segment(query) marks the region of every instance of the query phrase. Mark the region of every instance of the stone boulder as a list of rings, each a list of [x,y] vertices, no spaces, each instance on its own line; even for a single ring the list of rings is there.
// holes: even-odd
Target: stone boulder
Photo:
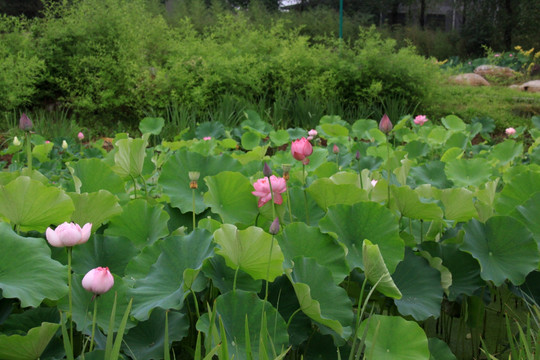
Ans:
[[[525,83],[520,86],[520,90],[530,92],[540,92],[540,80],[533,80]]]
[[[475,68],[474,73],[484,77],[486,76],[490,76],[507,78],[511,78],[516,77],[517,73],[513,70],[511,68],[498,66],[494,65],[482,65]]]
[[[477,74],[473,73],[466,73],[450,77],[449,80],[454,83],[459,85],[480,86],[488,86],[490,85],[488,81],[481,76]]]

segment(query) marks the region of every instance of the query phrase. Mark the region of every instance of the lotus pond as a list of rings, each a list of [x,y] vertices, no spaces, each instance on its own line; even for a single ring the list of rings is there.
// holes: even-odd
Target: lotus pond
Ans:
[[[339,359],[507,359],[538,359],[538,304],[540,300],[540,117],[533,118],[533,128],[520,127],[494,141],[494,123],[481,120],[468,124],[451,114],[436,123],[405,116],[390,126],[368,118],[349,123],[335,116],[324,116],[315,129],[274,129],[249,110],[240,127],[227,129],[217,121],[186,130],[168,142],[162,136],[163,118],[144,118],[140,124],[141,138],[118,133],[114,138],[88,142],[83,139],[46,139],[28,130],[3,150],[4,168],[0,179],[0,359]],[[79,224],[83,235],[67,245],[60,243],[63,229]],[[89,287],[88,282],[99,281],[95,272],[82,283],[86,273],[109,269],[106,287]]]

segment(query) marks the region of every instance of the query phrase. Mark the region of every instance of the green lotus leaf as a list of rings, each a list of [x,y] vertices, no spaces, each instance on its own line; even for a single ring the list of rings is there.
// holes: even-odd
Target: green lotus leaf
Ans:
[[[157,309],[152,313],[147,321],[139,322],[136,327],[131,328],[124,336],[122,345],[126,354],[133,354],[136,359],[161,359],[164,353],[165,318],[166,314],[165,310]],[[176,311],[168,311],[168,337],[169,345],[174,341],[179,341],[185,337],[188,333],[190,323],[187,315]]]
[[[521,205],[517,206],[513,212],[512,210],[511,216],[521,221],[531,232],[538,243],[540,248],[540,221],[538,221],[540,218],[540,192],[536,193],[530,199]]]
[[[202,270],[206,277],[212,280],[212,285],[219,289],[222,294],[227,292],[233,290],[235,274],[236,272],[236,289],[248,291],[258,292],[261,290],[262,282],[261,280],[255,280],[248,274],[241,270],[237,272],[233,269],[227,266],[224,258],[220,256],[215,256],[206,260],[203,265]]]
[[[303,256],[316,259],[317,263],[326,267],[330,270],[335,284],[340,284],[349,273],[349,269],[345,259],[346,253],[346,248],[340,243],[329,235],[321,233],[319,229],[315,227],[311,227],[304,223],[293,223],[286,226],[278,237],[278,242],[286,260],[292,264],[292,259],[298,256]]]
[[[90,240],[83,244],[77,246],[73,248],[73,272],[84,275],[91,269],[101,266],[107,266],[114,275],[123,276],[127,265],[132,258],[138,254],[138,250],[135,246],[132,241],[125,237],[106,236],[98,234],[94,234]]]
[[[540,257],[537,244],[529,230],[519,221],[507,216],[495,216],[487,220],[485,224],[473,219],[465,225],[465,237],[460,249],[469,253],[480,263],[481,271],[481,277],[485,280],[491,280],[498,287],[508,278],[515,286],[523,283],[527,274],[538,268]]]
[[[300,187],[296,186],[291,186],[289,190],[293,221],[301,221],[306,223],[309,225],[317,225],[319,221],[325,214],[324,210],[320,208],[312,197],[308,191],[304,192]],[[309,223],[306,214],[306,198],[307,200],[307,209],[309,217]],[[289,219],[289,216],[286,216],[285,219]]]
[[[473,186],[477,187],[488,181],[491,176],[491,166],[487,160],[482,158],[475,158],[473,159],[456,159],[446,163],[445,172],[448,178],[453,181],[455,185],[464,187]]]
[[[122,236],[130,239],[136,247],[141,248],[169,234],[167,223],[169,216],[163,209],[162,205],[151,206],[145,199],[138,199],[130,201],[124,208],[124,211],[119,215],[111,219],[108,227],[105,231],[105,235],[116,236]]]
[[[441,189],[451,187],[452,183],[448,180],[444,171],[444,163],[437,160],[433,160],[416,167],[412,167],[409,172],[409,178],[407,179],[409,184],[414,186],[418,186],[424,184],[430,184],[433,186]]]
[[[474,204],[473,198],[474,194],[469,190],[462,188],[453,188],[451,189],[445,189],[441,190],[438,196],[443,204],[444,208],[444,217],[448,220],[454,220],[460,222],[469,221],[470,219],[478,217],[478,212]]]
[[[153,309],[157,308],[178,310],[182,308],[187,291],[184,287],[184,270],[189,269],[200,269],[205,259],[213,255],[212,235],[205,230],[197,229],[186,236],[171,236],[163,240],[158,244],[162,252],[153,265],[141,261],[127,269],[135,272],[126,271],[126,278],[134,277],[133,288],[128,292],[128,297],[133,297],[133,305],[132,316],[139,320],[146,320]],[[135,278],[145,271],[149,269],[147,273],[142,277]],[[147,256],[146,261],[152,261],[153,256]]]
[[[256,111],[252,110],[245,110],[244,114],[246,118],[241,124],[242,129],[246,129],[254,131],[259,133],[262,135],[267,136],[270,131],[272,130],[272,126],[268,123],[262,120],[260,116]]]
[[[351,205],[360,201],[367,200],[367,192],[356,185],[350,184],[337,184],[327,178],[322,178],[314,181],[307,189],[308,192],[321,208],[326,210],[329,206],[337,204],[344,204]]]
[[[198,139],[202,139],[205,137],[210,137],[213,139],[220,139],[226,136],[226,130],[224,125],[219,121],[210,121],[199,124],[195,130],[195,134]]]
[[[12,312],[9,315],[7,312],[12,311],[11,304],[9,304],[9,309],[6,313],[4,306],[4,311],[2,313],[3,318],[5,319],[0,326],[0,332],[4,334],[26,334],[31,329],[40,326],[43,322],[56,323],[58,324],[60,320],[60,315],[57,308],[49,307],[40,307],[25,309],[25,311],[20,313]],[[9,302],[4,299],[4,304]]]
[[[114,171],[123,178],[140,176],[143,172],[144,161],[146,156],[146,151],[147,141],[141,138],[133,139],[130,138],[126,139],[119,139],[115,144],[117,151],[114,155],[115,164]]]
[[[457,148],[460,149],[464,149],[467,145],[469,138],[468,134],[463,133],[459,132],[457,133],[453,133],[446,141],[445,145],[445,149],[453,149]]]
[[[365,358],[369,360],[388,360],[392,359],[409,360],[429,360],[430,355],[427,338],[421,327],[415,322],[406,320],[400,317],[379,315],[373,315],[361,322],[358,335],[361,340],[364,335],[366,344]]]
[[[431,267],[439,271],[441,275],[441,285],[445,294],[448,296],[449,294],[449,289],[452,284],[452,274],[448,268],[442,264],[442,259],[439,257],[433,256],[427,251],[420,251],[418,254],[425,259],[426,259]]]
[[[45,349],[61,325],[46,322],[42,322],[41,326],[29,330],[28,334],[24,336],[18,335],[13,335],[9,336],[5,335],[0,335],[0,359],[20,360],[39,359]]]
[[[184,213],[193,211],[193,195],[192,190],[189,185],[191,183],[187,172],[200,172],[200,177],[198,183],[198,188],[195,192],[195,212],[198,214],[204,211],[208,206],[203,202],[203,195],[208,189],[205,182],[201,181],[204,177],[215,175],[223,171],[240,171],[242,167],[241,163],[227,155],[211,156],[205,157],[197,153],[189,152],[185,149],[180,149],[164,163],[158,182],[163,189],[163,193],[169,197],[171,205],[178,208]]]
[[[285,322],[281,316],[271,304],[260,299],[256,293],[237,290],[219,296],[216,300],[217,316],[221,319],[227,340],[228,349],[230,358],[241,360],[254,359],[277,359],[277,356],[287,349],[289,341]],[[246,351],[248,344],[250,349]],[[262,318],[263,310],[265,314]],[[265,344],[264,349],[261,344]]]
[[[364,272],[366,277],[370,282],[373,285],[377,284],[376,289],[381,293],[392,298],[399,299],[403,296],[396,286],[385,264],[379,249],[378,245],[374,245],[368,240],[364,240],[363,245],[363,254]]]
[[[26,230],[34,230],[42,232],[51,224],[58,224],[69,221],[74,209],[73,203],[69,196],[61,189],[54,187],[48,187],[37,181],[25,176],[21,176],[4,186],[0,186],[0,214],[4,216],[13,223]]]
[[[435,203],[422,202],[417,193],[407,186],[403,186],[397,187],[391,184],[391,206],[397,209],[401,214],[403,216],[413,219],[420,219],[429,221],[442,219],[443,213],[442,209]]]
[[[280,129],[282,130],[275,131],[271,131],[269,135],[272,145],[278,147],[286,144],[290,141],[290,137],[288,132],[286,130]]]
[[[418,141],[414,140],[416,141],[412,141],[406,145],[405,145],[404,149],[408,154],[408,158],[411,159],[417,158],[425,156],[429,153],[430,149],[429,145],[424,142]]]
[[[354,122],[351,128],[354,136],[360,139],[369,140],[371,137],[368,130],[378,128],[378,126],[377,122],[373,120],[368,120],[362,119]]]
[[[32,155],[42,163],[49,161],[49,155],[54,145],[53,143],[45,143],[43,144],[35,145],[32,150]]]
[[[439,147],[446,142],[446,141],[450,134],[447,130],[440,126],[434,126],[429,133],[426,139],[428,143],[429,144],[433,147]]]
[[[130,298],[127,293],[128,289],[128,284],[121,278],[113,273],[114,281],[114,286],[107,292],[94,299],[94,294],[86,290],[82,287],[82,280],[85,274],[74,274],[72,280],[73,314],[73,320],[76,326],[79,331],[89,332],[91,329],[93,313],[94,301],[98,300],[97,311],[96,325],[103,329],[106,335],[109,331],[110,319],[114,303],[115,293],[117,294],[117,300],[115,316],[113,327],[114,332],[118,331],[123,315],[127,309]],[[58,303],[58,308],[64,312],[69,311],[68,297],[66,296]],[[135,326],[136,322],[130,317],[126,325],[128,329]],[[102,266],[107,266],[107,264],[102,264]]]
[[[251,150],[258,146],[260,146],[259,145],[261,141],[261,136],[258,132],[247,131],[242,134],[241,141],[242,148],[243,148],[247,150]]]
[[[74,178],[80,181],[79,191],[83,193],[92,193],[102,190],[106,190],[114,194],[125,193],[124,182],[104,161],[94,158],[92,159],[82,159],[70,165],[69,168]]]
[[[99,190],[98,192],[81,194],[73,193],[68,194],[71,198],[75,207],[75,210],[71,217],[71,221],[82,225],[87,223],[91,223],[95,232],[102,224],[107,222],[109,219],[122,212],[122,209],[118,203],[118,200],[116,196],[105,190]]]
[[[465,151],[461,148],[455,147],[451,147],[446,150],[443,154],[441,158],[441,162],[446,163],[450,162],[457,159],[461,159]]]
[[[347,259],[351,270],[357,267],[363,269],[362,248],[363,239],[368,239],[374,244],[378,245],[388,269],[392,274],[398,263],[403,259],[404,251],[404,243],[399,234],[398,219],[393,215],[391,211],[379,204],[374,202],[360,202],[352,205],[336,205],[329,207],[328,212],[324,218],[319,221],[319,227],[323,233],[336,233],[338,241],[342,242],[348,249]]]
[[[322,134],[321,135],[327,138],[332,137],[347,137],[349,134],[349,130],[344,126],[339,124],[333,123],[326,123],[320,125],[320,129],[322,130]]]
[[[519,168],[509,179],[505,179],[505,185],[501,192],[500,192],[495,204],[496,212],[502,215],[507,215],[517,206],[522,204],[531,198],[533,194],[540,192],[540,173],[530,168]]]
[[[142,134],[146,134],[159,135],[164,127],[165,121],[163,118],[159,117],[156,118],[152,117],[144,117],[139,124],[139,130],[140,130]]]
[[[220,215],[223,223],[240,224],[252,224],[258,214],[257,199],[252,193],[254,189],[248,178],[237,172],[225,171],[213,176],[207,176],[204,180],[208,188],[208,192],[204,196],[205,203],[208,204],[213,212]]]
[[[520,142],[516,142],[508,139],[496,145],[492,148],[489,157],[490,160],[494,162],[499,166],[503,166],[509,163],[518,157],[522,155],[523,151],[523,144]]]
[[[443,340],[436,338],[428,338],[428,345],[430,353],[430,360],[457,360],[456,356],[452,353],[448,345]]]
[[[2,249],[0,253],[0,288],[4,298],[19,298],[22,307],[37,306],[45,299],[58,300],[67,294],[67,268],[51,258],[51,252],[44,239],[22,237],[13,232],[8,224],[1,222],[0,227],[0,245]]]
[[[345,290],[334,283],[330,270],[323,266],[318,264],[315,259],[301,256],[294,258],[294,269],[288,276],[293,286],[302,311],[309,317],[314,320],[333,330],[340,336],[345,339],[349,337],[352,332],[351,327],[353,320],[352,304]]]
[[[450,301],[454,301],[462,294],[470,296],[478,289],[486,284],[480,276],[480,268],[478,262],[468,253],[459,250],[458,245],[454,244],[442,244],[434,242],[424,242],[421,249],[428,251],[431,255],[442,259],[442,264],[450,271],[452,278],[452,283],[449,289],[449,293],[448,297]]]
[[[427,260],[419,256],[415,255],[411,249],[407,248],[405,252],[405,258],[397,267],[393,275],[394,282],[403,295],[401,299],[394,300],[400,314],[406,316],[412,316],[415,320],[420,321],[425,320],[430,317],[436,318],[440,315],[441,305],[443,297],[443,290],[441,284],[441,276],[440,272],[430,266]]]
[[[215,241],[220,248],[216,249],[216,253],[224,258],[228,266],[235,270],[238,268],[250,275],[255,279],[260,279],[272,281],[283,273],[283,269],[282,265],[284,258],[278,243],[271,235],[265,232],[260,228],[252,226],[244,230],[238,230],[234,225],[228,224],[224,224],[214,234]]]
[[[440,120],[448,130],[456,131],[460,132],[465,130],[466,128],[466,124],[458,117],[454,115],[449,115]]]

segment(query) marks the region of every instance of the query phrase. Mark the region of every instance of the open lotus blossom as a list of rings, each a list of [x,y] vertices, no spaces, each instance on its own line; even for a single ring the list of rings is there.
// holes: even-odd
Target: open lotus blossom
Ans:
[[[414,120],[414,124],[422,126],[426,121],[427,123],[428,119],[425,115],[417,115]]]
[[[313,152],[313,148],[310,142],[306,138],[302,137],[301,139],[296,140],[292,142],[291,148],[291,152],[293,156],[296,160],[302,161],[305,166],[309,163],[308,155],[309,157]]]
[[[107,267],[98,267],[91,270],[86,274],[82,280],[82,285],[84,289],[98,295],[105,293],[111,289],[114,284],[114,278]]]
[[[256,190],[251,193],[258,197],[258,207],[262,207],[266,203],[272,199],[272,195],[270,189],[270,184],[271,182],[274,201],[277,204],[282,204],[283,200],[281,193],[286,192],[286,180],[283,178],[279,178],[272,174],[268,179],[268,177],[262,178],[256,181],[253,185]]]
[[[505,132],[506,134],[510,136],[510,135],[514,135],[516,132],[516,130],[514,128],[510,127],[506,129]]]
[[[208,137],[203,137],[204,142],[205,141],[208,141],[212,139],[209,135]]]
[[[92,223],[85,224],[82,229],[78,224],[65,222],[58,226],[53,230],[49,227],[46,231],[46,237],[49,244],[55,247],[70,247],[87,242],[91,234]]]

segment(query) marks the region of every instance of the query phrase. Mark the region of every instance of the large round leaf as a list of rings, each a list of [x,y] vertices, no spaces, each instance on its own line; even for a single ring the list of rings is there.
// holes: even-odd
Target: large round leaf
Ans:
[[[0,288],[4,298],[19,298],[22,307],[37,306],[45,299],[57,300],[67,294],[67,268],[51,258],[51,252],[44,239],[22,237],[14,233],[8,224],[1,222],[0,227]]]
[[[130,329],[123,338],[123,347],[126,354],[134,354],[136,359],[162,359],[164,354],[164,345],[165,321],[166,311],[159,309],[155,309],[152,313],[147,321],[139,322],[136,327]],[[189,319],[187,315],[179,312],[171,311],[168,314],[168,327],[169,345],[174,341],[179,341],[188,334],[189,326]]]
[[[246,359],[273,359],[287,349],[289,341],[285,322],[281,316],[271,304],[260,299],[256,293],[241,291],[232,291],[218,297],[216,301],[217,313],[222,320],[227,339],[230,358],[241,360]],[[265,350],[260,348],[261,342],[265,343]],[[250,344],[250,350],[247,350],[247,344]],[[247,352],[250,352],[252,357],[248,357]],[[266,352],[261,357],[260,352]],[[262,316],[264,308],[264,319]],[[246,335],[250,335],[248,340]]]
[[[515,210],[511,212],[511,216],[521,221],[531,231],[540,248],[540,191],[539,193],[534,194],[530,199],[521,205],[516,206]]]
[[[128,138],[118,140],[115,144],[117,151],[114,155],[115,164],[114,171],[122,177],[124,178],[129,177],[137,177],[142,174],[146,152],[147,141],[140,138],[134,139]]]
[[[439,317],[443,295],[443,290],[441,284],[441,276],[440,272],[430,267],[428,262],[423,258],[414,254],[412,250],[407,248],[405,252],[405,259],[397,266],[396,270],[392,276],[396,285],[402,293],[402,298],[394,300],[400,314],[405,316],[409,315],[418,321],[424,320],[430,317]]]
[[[205,276],[212,280],[212,285],[219,289],[222,294],[227,292],[233,290],[235,274],[235,270],[227,266],[224,258],[220,256],[215,256],[206,260],[203,265],[202,270]],[[236,289],[248,291],[259,292],[262,286],[262,280],[254,280],[250,275],[239,269],[236,278]]]
[[[92,193],[101,190],[106,190],[114,194],[125,192],[124,186],[124,182],[104,161],[95,158],[91,159],[82,159],[73,164],[70,164],[70,171],[71,171],[76,183],[80,183],[78,190],[83,193]]]
[[[98,192],[81,194],[73,193],[68,194],[71,198],[75,207],[75,210],[71,216],[71,220],[76,223],[82,225],[90,222],[94,231],[98,229],[102,224],[107,222],[112,217],[122,212],[122,209],[118,203],[118,200],[116,196],[105,190],[99,190]]]
[[[294,268],[289,277],[292,283],[300,305],[301,310],[312,319],[331,329],[344,338],[348,338],[351,333],[351,326],[353,319],[352,304],[344,289],[334,284],[330,270],[323,266],[318,264],[314,258],[294,257]]]
[[[430,356],[427,337],[421,327],[415,322],[406,320],[400,317],[377,315],[372,315],[361,323],[358,333],[360,339],[365,335],[365,346],[366,344],[365,358],[369,360],[428,360]]]
[[[240,163],[228,155],[211,156],[205,157],[200,154],[181,149],[168,159],[163,166],[161,174],[158,181],[163,189],[163,193],[168,196],[172,205],[179,208],[183,212],[193,212],[193,207],[192,190],[189,185],[190,183],[188,172],[200,172],[200,179],[217,174],[223,171],[240,171],[241,167]],[[208,189],[205,183],[199,180],[198,185],[198,189],[195,193],[195,213],[200,213],[208,207],[203,201],[203,195]]]
[[[329,206],[337,204],[346,204],[350,205],[360,201],[367,200],[367,192],[356,185],[350,184],[337,184],[328,178],[316,179],[307,189],[309,193],[321,208],[326,210]]]
[[[461,295],[471,295],[485,283],[480,276],[480,268],[478,262],[468,253],[459,250],[458,245],[452,244],[442,244],[428,241],[422,243],[422,249],[426,250],[433,256],[441,258],[445,267],[452,273],[452,283],[449,289],[449,301],[455,301]]]
[[[480,158],[476,158],[472,159],[456,159],[447,163],[445,167],[445,172],[448,178],[453,181],[455,185],[464,187],[473,186],[477,187],[488,181],[491,175],[491,166],[487,160]]]
[[[363,245],[363,258],[364,270],[366,278],[375,286],[378,291],[386,296],[399,299],[403,296],[395,284],[385,264],[379,249],[378,245],[374,245],[368,240],[364,240]]]
[[[283,269],[282,265],[284,258],[278,243],[271,235],[265,232],[261,228],[255,227],[250,227],[244,230],[238,230],[234,225],[228,224],[224,224],[214,233],[215,241],[220,248],[216,249],[216,253],[224,257],[228,266],[234,269],[238,268],[247,273],[255,279],[260,279],[272,281],[283,273]]]
[[[158,135],[162,132],[161,131],[163,128],[165,121],[163,118],[159,117],[153,118],[155,117],[144,117],[139,124],[139,130],[140,130],[142,134],[149,134]]]
[[[346,253],[346,249],[343,245],[327,234],[322,234],[318,228],[309,226],[304,223],[292,223],[285,227],[282,233],[278,238],[281,249],[287,261],[292,262],[292,259],[298,256],[303,256],[313,258],[320,264],[328,268],[331,272],[335,284],[340,284],[349,273],[349,269],[345,259]]]
[[[13,335],[9,336],[5,335],[0,335],[0,359],[20,360],[39,359],[45,349],[52,338],[59,328],[61,324],[56,324],[45,322],[39,327],[33,328],[25,336],[17,335]]]
[[[478,212],[474,205],[473,196],[475,195],[470,191],[463,188],[454,188],[450,189],[440,190],[439,197],[444,207],[445,219],[449,220],[453,220],[461,222],[468,221],[474,217],[478,217]]]
[[[351,270],[357,267],[363,268],[362,251],[362,244],[364,239],[368,239],[374,244],[378,245],[388,269],[392,274],[398,263],[403,259],[404,249],[404,243],[399,234],[398,220],[394,216],[388,209],[377,203],[371,202],[361,202],[353,205],[337,205],[329,207],[327,215],[318,223],[323,233],[328,233],[332,232],[338,235],[338,240],[347,246],[348,250],[347,258]]]
[[[162,205],[151,206],[145,199],[136,199],[125,205],[123,213],[111,219],[108,227],[105,231],[105,235],[116,236],[121,236],[129,238],[137,248],[141,248],[169,234],[167,223],[169,216],[163,209]]]
[[[428,343],[430,354],[430,360],[457,360],[456,356],[450,350],[448,345],[444,341],[437,338],[429,338]]]
[[[442,162],[437,160],[433,160],[422,165],[415,167],[411,167],[409,174],[410,178],[408,180],[409,182],[414,181],[414,185],[430,184],[435,187],[440,188],[449,188],[452,184],[447,178],[444,172],[444,168],[445,164]]]
[[[249,225],[253,223],[258,213],[256,197],[252,193],[254,189],[248,178],[240,173],[226,171],[213,176],[208,176],[204,179],[208,188],[208,192],[204,194],[204,200],[211,208],[212,212],[220,215],[222,219],[223,223],[242,224]]]
[[[513,218],[505,216],[496,216],[487,220],[485,224],[473,219],[465,225],[465,237],[460,249],[469,253],[480,262],[481,276],[484,280],[491,280],[497,287],[507,279],[516,285],[523,283],[527,274],[537,268],[540,260],[538,245],[527,228],[521,223]]]
[[[508,214],[517,206],[530,199],[532,195],[540,191],[540,172],[534,170],[529,167],[525,168],[521,167],[515,170],[509,179],[505,179],[506,183],[495,204],[495,208],[498,213],[504,215]]]
[[[85,274],[91,269],[101,266],[107,266],[113,274],[120,276],[124,276],[124,271],[129,261],[138,253],[137,249],[129,239],[124,237],[117,237],[95,234],[89,241],[73,248],[73,271],[79,274]]]
[[[407,186],[403,186],[397,187],[393,185],[391,187],[391,203],[393,207],[397,208],[400,213],[404,216],[413,219],[420,219],[429,221],[432,220],[438,220],[442,218],[443,212],[441,208],[435,203],[422,202],[417,193]]]
[[[164,309],[180,309],[183,305],[183,301],[187,293],[184,280],[184,272],[189,269],[199,270],[204,260],[213,254],[212,235],[207,231],[198,229],[187,236],[172,236],[165,239],[160,243],[161,253],[155,263],[149,269],[147,275],[141,278],[135,278],[135,282],[128,296],[134,297],[132,315],[139,320],[146,320],[153,309],[158,307]],[[137,267],[146,268],[147,264],[139,263]],[[126,277],[133,277],[128,271]]]
[[[59,188],[46,186],[37,181],[25,176],[21,176],[4,186],[0,186],[0,214],[4,216],[14,224],[19,225],[21,228],[29,230],[44,231],[50,224],[59,224],[69,220],[74,208],[73,202],[65,192]]]

